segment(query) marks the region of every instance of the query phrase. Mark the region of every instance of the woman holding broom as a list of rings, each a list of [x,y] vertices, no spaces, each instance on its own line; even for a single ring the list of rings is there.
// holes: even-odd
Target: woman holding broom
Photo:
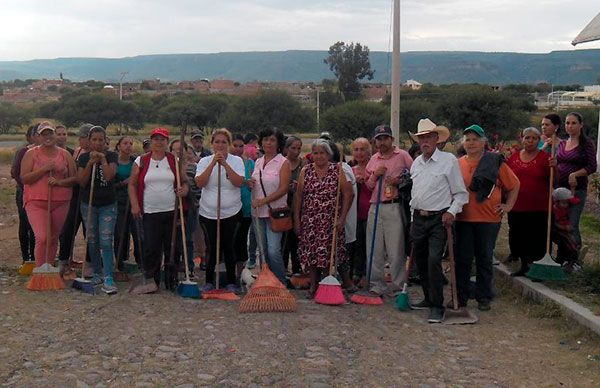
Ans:
[[[54,265],[58,243],[58,238],[66,218],[72,193],[71,186],[77,183],[76,168],[74,160],[68,152],[56,145],[55,128],[48,122],[41,122],[36,130],[40,137],[40,145],[32,148],[25,154],[21,163],[20,177],[24,187],[24,204],[27,215],[35,236],[35,248],[34,252],[36,267],[40,267],[44,264]]]
[[[469,288],[472,262],[474,256],[476,265],[476,298],[478,302],[478,309],[482,311],[490,310],[490,304],[494,296],[492,291],[493,271],[492,263],[495,244],[503,216],[512,210],[518,195],[520,184],[518,179],[509,167],[503,162],[502,155],[485,151],[487,140],[484,130],[479,125],[471,125],[463,131],[463,146],[467,154],[459,159],[459,164],[465,185],[469,190],[469,202],[463,206],[462,212],[457,215],[455,224],[456,232],[456,278],[459,307],[466,307],[469,296]]]
[[[339,165],[331,162],[334,153],[326,139],[316,139],[312,145],[312,154],[313,162],[305,166],[300,173],[297,189],[294,200],[294,225],[295,231],[299,238],[299,246],[298,253],[303,266],[309,270],[310,278],[310,287],[307,295],[307,299],[313,299],[319,282],[326,269],[330,267],[329,261],[332,247],[335,213],[339,211],[337,219],[337,242],[334,257],[338,266],[346,260],[344,227],[347,214],[350,208],[353,196],[352,186],[343,173],[340,175]],[[340,209],[335,209],[337,190],[341,190]]]
[[[540,131],[533,127],[522,129],[521,136],[522,149],[510,156],[506,163],[519,179],[521,184],[518,197],[512,209],[508,214],[510,252],[521,260],[521,268],[510,275],[515,276],[524,276],[527,272],[531,263],[543,258],[546,248],[546,236],[548,212],[548,203],[547,199],[549,194],[550,162],[555,166],[555,159],[550,160],[550,155],[538,148],[541,135]]]
[[[78,160],[78,175],[81,188],[81,213],[87,229],[87,237],[88,247],[93,269],[92,282],[95,286],[102,283],[102,291],[108,294],[113,294],[118,291],[113,278],[113,239],[117,214],[116,192],[114,183],[118,154],[107,150],[106,131],[102,126],[95,126],[90,129],[88,136],[90,147],[90,152],[83,154]],[[94,190],[91,194],[91,204],[89,200],[92,180],[94,180]],[[95,172],[94,177],[91,172]]]
[[[185,171],[180,171],[181,187],[177,188],[176,177],[176,157],[168,151],[169,131],[165,128],[160,127],[152,130],[150,137],[150,151],[135,159],[128,185],[128,192],[131,205],[131,212],[134,218],[142,218],[143,239],[144,245],[142,254],[143,260],[143,275],[145,280],[151,280],[135,287],[131,292],[135,294],[147,294],[156,292],[160,283],[160,270],[163,257],[168,258],[171,250],[171,240],[175,207],[177,196],[185,197],[189,189],[185,175]]]
[[[243,159],[228,152],[232,143],[231,133],[224,128],[214,130],[211,138],[211,142],[213,154],[203,158],[198,162],[195,180],[198,187],[202,189],[202,194],[199,204],[200,221],[206,228],[210,252],[206,272],[206,281],[201,292],[208,292],[215,289],[215,273],[217,257],[217,218],[218,211],[220,218],[220,250],[223,254],[226,270],[226,290],[235,293],[240,292],[236,283],[236,261],[233,242],[235,237],[235,232],[242,217],[242,205],[240,189],[244,181],[245,169]],[[219,187],[220,185],[220,209],[217,208]]]

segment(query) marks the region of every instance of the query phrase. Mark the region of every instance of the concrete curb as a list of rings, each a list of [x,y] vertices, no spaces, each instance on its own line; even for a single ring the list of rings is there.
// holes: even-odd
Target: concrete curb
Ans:
[[[511,282],[515,287],[519,289],[523,295],[538,301],[550,301],[556,303],[561,309],[564,314],[599,335],[600,335],[600,316],[594,315],[592,311],[587,308],[580,305],[569,298],[552,290],[542,283],[538,282],[533,282],[529,279],[525,277],[511,277],[509,269],[502,264],[494,266],[496,273]]]

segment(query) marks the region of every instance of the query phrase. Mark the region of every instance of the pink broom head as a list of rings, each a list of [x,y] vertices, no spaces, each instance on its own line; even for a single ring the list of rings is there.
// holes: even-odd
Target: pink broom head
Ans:
[[[45,264],[32,270],[32,276],[27,284],[27,289],[34,291],[60,290],[65,289],[65,285],[59,273],[59,269],[45,262]]]
[[[320,282],[314,298],[314,300],[316,303],[328,305],[341,305],[346,303],[346,300],[343,294],[339,281],[334,277],[330,275],[325,278]]]

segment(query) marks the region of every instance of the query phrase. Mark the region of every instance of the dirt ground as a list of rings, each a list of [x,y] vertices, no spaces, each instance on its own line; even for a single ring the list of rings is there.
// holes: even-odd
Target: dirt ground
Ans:
[[[300,306],[296,313],[238,314],[238,302],[188,300],[163,290],[154,295],[134,296],[127,293],[128,284],[119,284],[120,292],[113,296],[84,294],[71,289],[43,294],[25,290],[26,279],[15,274],[19,259],[15,208],[9,204],[0,210],[0,385],[26,387],[81,387],[224,386],[315,386],[372,386],[469,387],[554,386],[591,387],[600,385],[600,342],[571,323],[556,319],[534,318],[531,307],[502,284],[498,284],[498,296],[489,312],[480,313],[480,323],[472,326],[427,325],[425,311],[398,312],[389,298],[380,308],[350,305],[338,307],[321,306],[304,299],[302,291],[295,292]],[[0,170],[0,186],[13,184],[7,178],[7,169],[3,166]],[[421,289],[412,286],[411,297],[417,299]],[[83,247],[78,240],[78,255]]]

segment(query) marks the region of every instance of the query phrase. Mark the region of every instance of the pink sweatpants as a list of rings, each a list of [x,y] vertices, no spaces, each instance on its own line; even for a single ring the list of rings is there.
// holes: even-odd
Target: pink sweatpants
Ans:
[[[47,222],[47,201],[39,200],[34,200],[28,202],[25,206],[29,222],[33,230],[35,237],[35,247],[34,251],[36,267],[42,266],[45,262],[54,265],[58,244],[58,240],[69,209],[69,201],[57,201],[52,203],[51,212],[51,233],[49,250],[46,258],[46,241],[48,237]]]

